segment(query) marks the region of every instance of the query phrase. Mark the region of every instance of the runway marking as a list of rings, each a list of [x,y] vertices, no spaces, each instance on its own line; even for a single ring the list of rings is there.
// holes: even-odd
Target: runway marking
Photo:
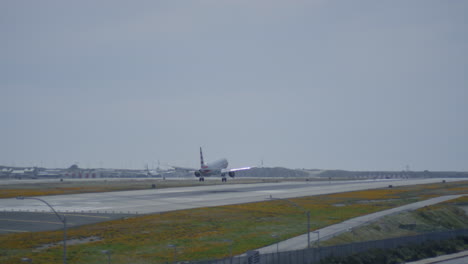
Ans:
[[[92,218],[96,218],[109,219],[112,217],[106,216],[100,216],[79,214],[73,213],[66,213],[58,212],[59,215],[74,216],[79,217]],[[38,213],[42,214],[55,215],[54,213],[50,212],[34,212],[36,211],[26,212],[20,211],[20,213]],[[15,213],[14,211],[13,213]]]
[[[8,221],[21,222],[38,223],[56,224],[64,225],[63,224],[62,222],[56,222],[44,221],[30,220],[26,220],[10,219],[1,219],[0,217],[0,221]],[[73,223],[67,223],[70,225]]]
[[[0,231],[13,232],[17,233],[18,232],[28,232],[30,231],[20,230],[16,230],[4,229],[0,229]]]

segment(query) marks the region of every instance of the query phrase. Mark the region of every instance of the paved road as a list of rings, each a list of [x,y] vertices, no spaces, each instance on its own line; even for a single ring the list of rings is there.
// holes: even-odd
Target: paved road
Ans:
[[[445,255],[432,258],[425,259],[413,262],[409,262],[406,264],[430,264],[434,263],[441,264],[464,264],[468,263],[468,251],[463,251],[453,254]]]
[[[431,263],[446,264],[467,264],[468,262],[468,256],[460,258],[456,258],[448,260],[433,262]]]
[[[394,186],[440,182],[444,179],[418,179],[414,180],[374,180],[323,182],[287,182],[252,184],[237,184],[206,186],[128,191],[46,196],[40,197],[53,206],[57,211],[82,216],[74,219],[74,223],[78,225],[88,223],[86,214],[94,214],[98,216],[104,212],[122,215],[129,214],[144,214],[203,207],[262,201],[272,198],[288,198],[369,189],[388,187],[390,184]],[[50,212],[49,207],[37,200],[18,200],[10,197],[9,199],[0,199],[0,212],[19,212]],[[11,224],[16,219],[20,220],[24,219],[22,215],[12,213],[8,219],[0,222],[0,230],[37,231],[34,227],[39,224],[20,226],[12,228]],[[458,181],[467,179],[445,179],[446,181]],[[51,224],[51,229],[57,229],[57,224]],[[107,218],[94,218],[106,222]],[[41,217],[36,214],[33,218]],[[47,220],[43,222],[52,222]]]
[[[390,209],[354,218],[345,221],[340,223],[317,230],[318,233],[310,233],[311,243],[315,243],[318,239],[318,234],[320,234],[320,240],[327,239],[352,229],[353,228],[363,225],[385,216],[402,212],[415,210],[422,207],[439,203],[449,200],[455,199],[464,195],[452,195],[446,196],[438,197],[419,202],[414,203],[395,208]],[[307,247],[307,233],[299,236],[280,242],[279,247],[279,251],[287,251],[303,249]],[[263,248],[257,249],[262,254],[277,252],[277,245],[275,244]]]

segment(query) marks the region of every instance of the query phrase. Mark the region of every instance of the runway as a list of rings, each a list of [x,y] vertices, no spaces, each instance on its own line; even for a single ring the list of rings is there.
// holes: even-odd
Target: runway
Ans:
[[[0,233],[11,233],[32,232],[64,229],[63,228],[63,224],[53,212],[16,212],[0,212]],[[65,214],[67,221],[67,228],[70,228],[86,224],[90,224],[132,216],[134,215],[120,214],[109,214],[69,213]]]
[[[446,181],[459,181],[467,179],[417,179],[415,180],[364,180],[320,182],[309,181],[248,184],[237,184],[158,189],[96,193],[44,196],[39,197],[54,207],[56,211],[82,217],[76,217],[72,222],[76,226],[89,223],[89,215],[106,216],[101,218],[97,217],[92,218],[94,222],[106,221],[133,214],[147,214],[194,208],[263,201],[273,198],[289,198],[334,193],[368,189],[384,188],[390,185],[396,186],[422,184]],[[39,201],[33,200],[18,200],[10,197],[9,199],[0,199],[0,211],[9,213],[9,220],[0,221],[0,233],[11,232],[33,231],[61,229],[61,226],[56,223],[48,225],[43,225],[36,222],[23,222],[24,224],[11,227],[11,223],[22,219],[22,215],[13,212],[50,212],[50,208]],[[51,215],[56,218],[52,221],[60,223],[56,215]],[[36,213],[34,218],[39,217],[40,213]],[[48,219],[41,222],[50,222]]]

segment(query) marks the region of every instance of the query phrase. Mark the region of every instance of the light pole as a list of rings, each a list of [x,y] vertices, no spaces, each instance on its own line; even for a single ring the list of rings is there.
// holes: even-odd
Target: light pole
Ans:
[[[317,247],[320,248],[320,231],[318,230],[311,232],[313,233],[317,233],[318,236],[317,241]]]
[[[309,210],[305,213],[307,213],[307,217],[308,221],[307,226],[307,231],[308,243],[308,247],[310,250],[310,212]]]
[[[229,239],[225,239],[224,241],[223,239],[223,242],[227,242],[230,243],[230,250],[229,254],[230,258],[230,263],[232,264],[232,256],[233,258],[232,253],[233,241]]]
[[[313,233],[317,233],[318,236],[317,241],[318,253],[319,261],[321,257],[320,246],[320,231],[318,230],[314,231],[313,232]]]
[[[280,237],[276,234],[272,234],[271,236],[274,238],[278,239]],[[279,239],[276,244],[277,244],[277,255],[279,252],[279,241],[280,243]]]
[[[110,264],[111,258],[111,251],[109,250],[103,250],[100,252],[107,255],[108,263],[109,264]]]
[[[303,207],[294,202],[287,199],[277,198],[272,198],[270,194],[270,199],[277,199],[286,201],[303,210],[303,212],[305,212],[307,216],[307,247],[310,248],[310,210],[307,210]]]
[[[173,244],[169,244],[168,247],[173,248],[174,248],[174,256],[173,263],[176,263],[177,246],[178,245]]]
[[[67,252],[66,248],[67,248],[66,244],[67,238],[67,232],[66,219],[65,215],[60,216],[50,204],[45,201],[41,199],[32,197],[27,197],[19,196],[15,198],[21,200],[28,199],[37,200],[42,202],[44,203],[51,208],[51,209],[63,224],[64,225],[63,230],[63,264],[65,264],[67,263],[67,259],[66,258]]]

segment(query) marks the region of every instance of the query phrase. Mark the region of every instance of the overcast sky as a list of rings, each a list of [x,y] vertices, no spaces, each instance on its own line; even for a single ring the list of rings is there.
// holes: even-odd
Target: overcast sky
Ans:
[[[147,163],[154,167],[158,161],[183,166],[199,167],[198,147],[203,146],[206,161],[226,157],[232,167],[263,164],[272,167],[366,170],[403,170],[408,165],[411,170],[468,170],[468,0],[441,1],[423,0],[362,1],[304,0],[286,1],[264,0],[138,1],[94,0],[66,1],[0,0],[0,165],[66,167],[76,162],[81,167],[143,168]]]

